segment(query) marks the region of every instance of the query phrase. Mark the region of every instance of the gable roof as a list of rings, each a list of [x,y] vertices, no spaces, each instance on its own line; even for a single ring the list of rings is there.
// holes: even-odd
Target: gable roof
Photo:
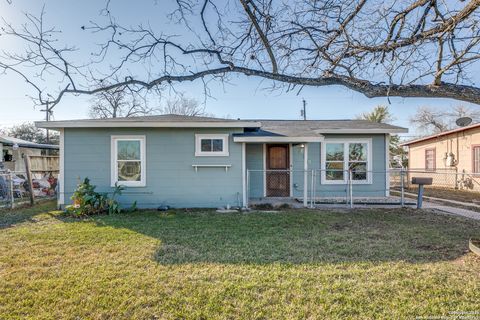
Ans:
[[[45,144],[41,144],[32,142],[17,138],[7,136],[3,135],[0,135],[0,143],[7,146],[12,146],[16,144],[20,147],[26,148],[45,149],[59,149],[58,145]]]
[[[319,137],[323,134],[330,133],[349,133],[353,134],[372,133],[407,133],[408,129],[387,124],[373,122],[365,120],[266,120],[258,119],[240,120],[198,116],[189,116],[168,114],[162,115],[122,118],[100,119],[92,119],[57,121],[47,121],[34,122],[37,127],[53,129],[65,128],[112,127],[211,127],[238,128],[255,128],[258,130],[250,130],[244,133],[236,135],[251,136],[275,136],[302,137]]]
[[[439,133],[424,137],[404,142],[404,143],[400,144],[400,146],[408,146],[417,143],[437,138],[448,135],[454,133],[463,132],[472,129],[480,127],[480,123],[476,123],[468,126],[463,127],[450,130]]]

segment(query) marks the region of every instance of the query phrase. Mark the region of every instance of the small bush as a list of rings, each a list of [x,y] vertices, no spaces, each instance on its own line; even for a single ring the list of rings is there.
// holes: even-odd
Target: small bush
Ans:
[[[82,183],[79,184],[72,197],[73,205],[67,208],[67,212],[77,216],[86,215],[105,214],[103,213],[114,214],[122,212],[122,210],[116,198],[124,190],[124,186],[115,185],[112,197],[110,199],[107,193],[99,193],[95,191],[96,186],[91,184],[89,179],[85,178]],[[128,210],[132,211],[136,209],[136,201]]]

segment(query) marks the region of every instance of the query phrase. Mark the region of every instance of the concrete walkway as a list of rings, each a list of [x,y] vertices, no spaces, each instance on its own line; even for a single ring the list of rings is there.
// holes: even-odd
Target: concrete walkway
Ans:
[[[460,205],[460,206],[476,208],[480,209],[480,205],[478,204],[467,202],[463,202],[455,200],[439,198],[428,196],[424,196],[423,199],[428,200],[437,201],[441,201],[445,203],[450,203],[453,205]],[[417,198],[417,194],[412,193],[408,192],[403,193],[407,196],[412,198],[415,199]]]
[[[462,208],[454,207],[432,202],[425,202],[424,200],[423,204],[423,208],[426,209],[431,209],[440,211],[444,213],[457,215],[477,220],[480,220],[480,212],[478,212]]]

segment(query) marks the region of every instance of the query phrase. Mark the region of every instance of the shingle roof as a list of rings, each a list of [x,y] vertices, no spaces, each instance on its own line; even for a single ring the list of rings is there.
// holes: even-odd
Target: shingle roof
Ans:
[[[261,122],[261,127],[259,131],[246,132],[236,136],[277,136],[300,137],[320,137],[326,133],[333,133],[343,131],[351,131],[352,133],[371,132],[385,132],[389,131],[406,132],[407,129],[397,126],[386,124],[373,122],[365,120],[254,120]]]
[[[171,121],[180,122],[192,122],[190,121],[199,122],[235,122],[240,120],[213,117],[197,116],[193,116],[173,114],[164,114],[160,115],[141,116],[129,117],[121,117],[105,119],[90,119],[70,120],[73,121],[105,121],[107,120],[113,122],[135,122],[139,121],[152,122],[167,122]]]
[[[315,137],[325,133],[394,133],[407,132],[408,130],[404,128],[387,124],[378,123],[365,120],[274,120],[252,119],[229,119],[199,116],[189,116],[170,114],[161,115],[105,119],[91,119],[75,120],[40,122],[36,122],[37,127],[50,128],[79,127],[174,127],[228,127],[261,128],[253,132],[245,132],[244,135],[262,136],[275,135],[290,136],[294,137],[305,136]]]

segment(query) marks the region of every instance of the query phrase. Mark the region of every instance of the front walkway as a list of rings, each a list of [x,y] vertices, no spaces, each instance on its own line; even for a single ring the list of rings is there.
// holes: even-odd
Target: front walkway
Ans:
[[[444,213],[462,216],[465,217],[477,220],[480,220],[480,212],[470,210],[462,208],[449,206],[427,201],[426,203],[424,200],[423,204],[423,208],[426,209],[431,209],[443,212]]]

